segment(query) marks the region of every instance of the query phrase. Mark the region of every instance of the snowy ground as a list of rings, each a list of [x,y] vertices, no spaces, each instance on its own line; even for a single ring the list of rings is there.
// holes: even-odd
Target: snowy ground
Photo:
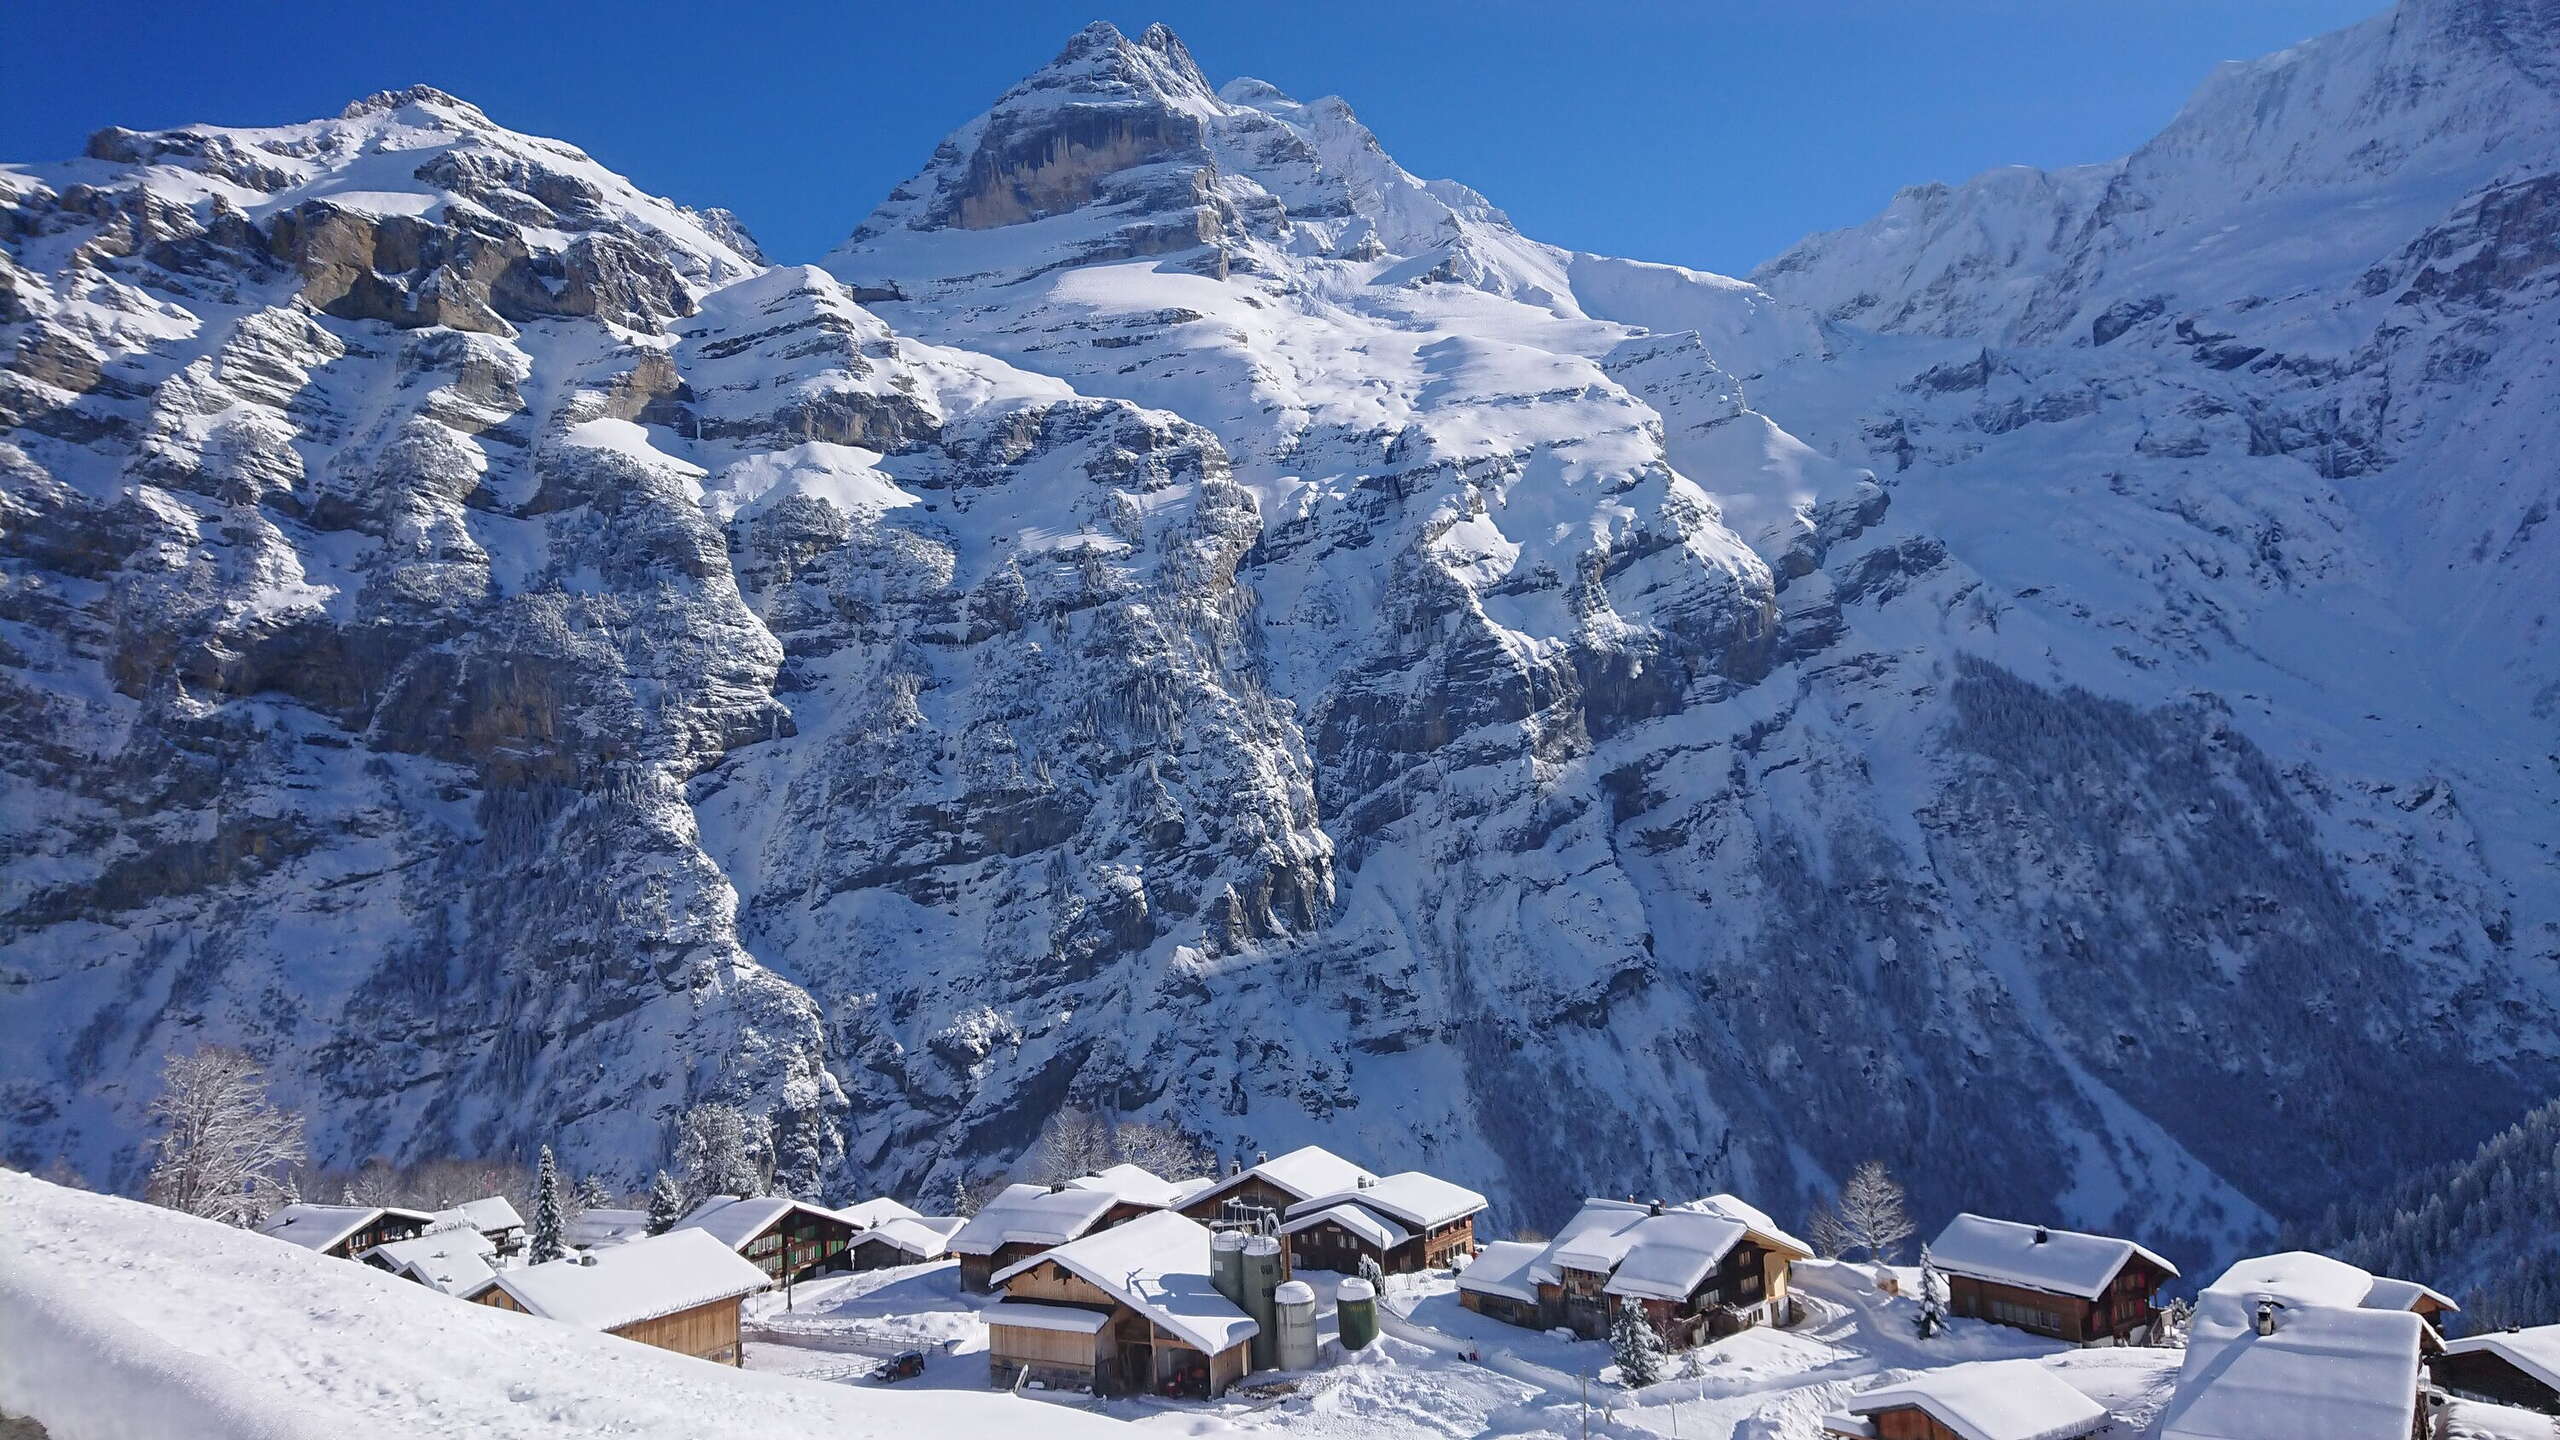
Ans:
[[[2063,1378],[2126,1418],[2109,1440],[2136,1440],[2169,1392],[2178,1351],[2078,1351],[1968,1320],[1927,1344],[1912,1337],[1909,1302],[1877,1295],[1862,1270],[1816,1263],[1797,1267],[1808,1322],[1793,1331],[1752,1330],[1705,1350],[1680,1376],[1631,1396],[1607,1381],[1607,1346],[1516,1329],[1461,1310],[1449,1276],[1397,1277],[1380,1342],[1348,1357],[1333,1343],[1332,1275],[1308,1274],[1322,1298],[1325,1362],[1313,1373],[1258,1377],[1213,1405],[993,1392],[985,1387],[985,1298],[964,1293],[951,1263],[842,1276],[753,1302],[744,1371],[447,1298],[377,1271],[131,1202],[67,1191],[0,1169],[0,1414],[35,1417],[55,1440],[280,1440],[384,1436],[607,1436],[701,1440],[1076,1437],[1242,1434],[1353,1440],[1579,1437],[1587,1433],[1616,1440],[1817,1440],[1820,1416],[1850,1393],[1911,1368],[2041,1355]],[[2550,1419],[2468,1403],[2456,1406],[2450,1440],[2548,1440]],[[865,1378],[872,1362],[846,1343],[891,1340],[929,1352],[926,1375],[892,1387]]]

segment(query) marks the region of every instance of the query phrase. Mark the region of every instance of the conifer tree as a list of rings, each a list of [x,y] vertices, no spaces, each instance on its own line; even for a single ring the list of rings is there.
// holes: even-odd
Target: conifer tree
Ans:
[[[1929,1247],[1924,1244],[1920,1249],[1919,1306],[1916,1327],[1921,1339],[1933,1339],[1944,1330],[1946,1323],[1945,1305],[1947,1290],[1945,1280],[1935,1265]]]
[[[563,1258],[566,1252],[563,1237],[564,1219],[558,1171],[551,1148],[546,1145],[542,1148],[539,1158],[535,1212],[531,1226],[529,1257],[531,1263],[540,1264]]]
[[[651,1187],[648,1206],[647,1233],[651,1235],[665,1234],[683,1216],[685,1209],[683,1193],[674,1178],[663,1168],[656,1173]]]
[[[1624,1297],[1611,1327],[1610,1340],[1613,1360],[1618,1369],[1620,1383],[1631,1390],[1655,1384],[1663,1378],[1668,1360],[1668,1350],[1635,1297]]]

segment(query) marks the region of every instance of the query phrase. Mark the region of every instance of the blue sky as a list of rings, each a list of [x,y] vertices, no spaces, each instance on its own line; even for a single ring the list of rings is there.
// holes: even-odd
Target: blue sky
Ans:
[[[1179,31],[1215,81],[1253,73],[1305,98],[1343,94],[1409,170],[1474,184],[1538,238],[1579,248],[1741,273],[1806,233],[1863,219],[1902,185],[2012,163],[2052,165],[2113,158],[2157,130],[2211,64],[2271,50],[2381,10],[2384,0],[1747,0],[1692,4],[1501,0],[1369,0],[1365,3],[1044,3],[765,4],[747,0],[368,4],[202,0],[23,0],[0,6],[0,159],[43,160],[73,155],[96,127],[282,123],[330,113],[365,92],[424,81],[478,102],[503,124],[572,140],[650,190],[736,210],[778,260],[814,259],[925,158],[935,143],[1096,17],[1134,31],[1159,18]]]

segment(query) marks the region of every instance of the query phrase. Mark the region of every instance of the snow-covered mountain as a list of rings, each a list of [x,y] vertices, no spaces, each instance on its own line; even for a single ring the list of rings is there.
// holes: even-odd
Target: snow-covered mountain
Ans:
[[[2162,139],[2119,165],[1910,191],[1867,227],[1812,239],[1747,282],[1540,245],[1472,189],[1403,172],[1344,103],[1207,79],[1171,33],[1094,27],[950,139],[819,267],[768,266],[727,216],[689,213],[431,90],[374,98],[313,126],[102,135],[68,166],[0,168],[5,750],[0,1089],[10,1153],[121,1174],[162,1051],[236,1036],[273,1058],[333,1159],[561,1141],[586,1163],[645,1169],[674,1106],[715,1093],[775,1111],[796,1185],[930,1194],[1012,1159],[1061,1104],[1184,1121],[1223,1147],[1323,1143],[1486,1187],[1511,1219],[1541,1222],[1582,1192],[1739,1190],[1782,1212],[1871,1154],[1901,1169],[1924,1205],[2029,1212],[2213,1250],[2477,1141],[2554,1088],[2558,674],[2539,635],[2552,577],[2555,111],[2551,4],[2415,0],[2383,19],[2216,76]]]

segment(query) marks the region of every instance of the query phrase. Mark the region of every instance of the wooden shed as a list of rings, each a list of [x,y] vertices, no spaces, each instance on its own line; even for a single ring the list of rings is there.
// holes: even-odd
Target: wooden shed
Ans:
[[[604,1332],[679,1353],[733,1365],[740,1363],[740,1305],[744,1297],[769,1287],[768,1276],[710,1234],[696,1230],[680,1230],[497,1275],[476,1298],[479,1303]]]

